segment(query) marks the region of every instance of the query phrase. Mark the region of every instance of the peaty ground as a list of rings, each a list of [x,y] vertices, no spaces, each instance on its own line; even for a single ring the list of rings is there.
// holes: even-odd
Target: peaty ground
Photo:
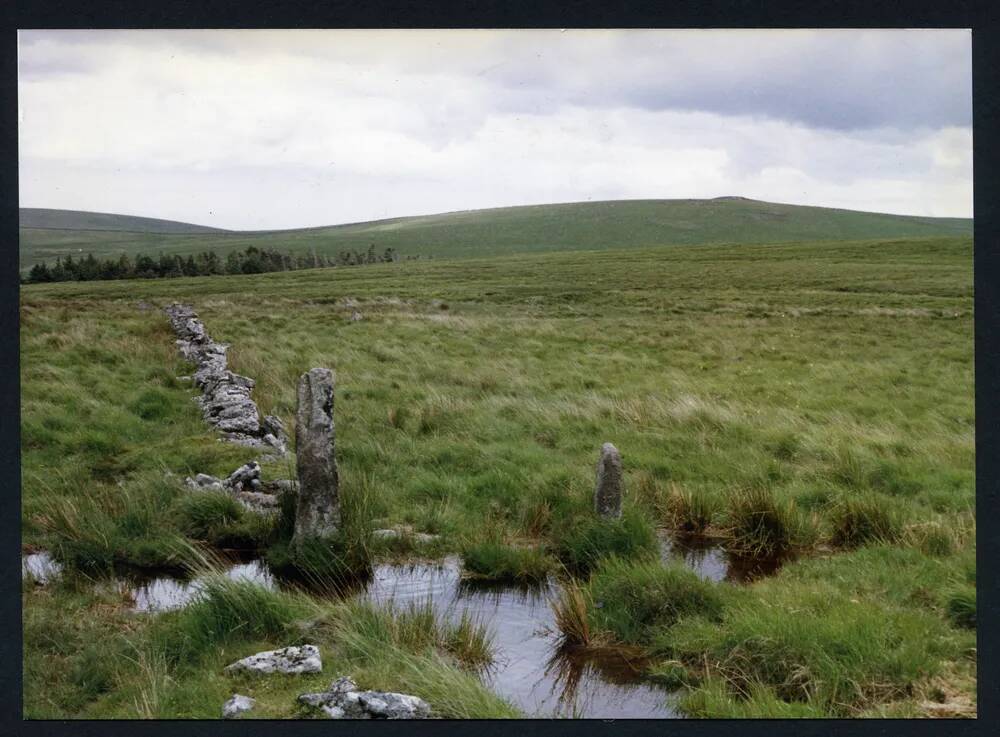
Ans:
[[[222,662],[307,636],[295,628],[305,612],[338,664],[360,668],[359,683],[452,700],[445,711],[453,716],[503,716],[514,712],[481,688],[449,636],[403,637],[406,627],[363,627],[334,603],[279,596],[274,620],[256,627],[234,594],[237,636],[208,630],[197,657],[179,662],[173,653],[204,611],[152,617],[129,613],[126,602],[85,583],[116,563],[151,566],[185,563],[190,541],[230,539],[266,548],[271,531],[231,510],[193,510],[181,486],[165,474],[227,473],[252,456],[217,441],[201,420],[161,306],[175,300],[192,304],[216,340],[231,343],[230,368],[257,380],[256,402],[292,427],[297,377],[315,365],[336,369],[337,448],[345,496],[361,498],[376,527],[401,525],[440,536],[427,553],[458,552],[477,576],[531,579],[554,569],[576,575],[581,616],[601,641],[643,647],[657,664],[650,672],[687,690],[682,707],[693,716],[964,716],[975,711],[975,577],[972,246],[969,238],[730,246],[693,246],[416,262],[266,275],[28,286],[21,293],[23,539],[26,545],[50,549],[69,567],[61,583],[25,587],[25,714],[30,717],[115,716],[213,716],[236,687],[221,672]],[[746,586],[723,583],[704,588],[650,569],[646,555],[650,529],[685,525],[718,537],[735,550],[777,544],[799,555],[772,577]],[[594,464],[602,442],[613,442],[622,453],[626,480],[625,522],[612,542],[588,528]],[[289,716],[295,687],[261,687],[261,715]],[[290,460],[264,467],[270,478],[294,475]],[[430,662],[436,675],[422,693],[420,673]]]

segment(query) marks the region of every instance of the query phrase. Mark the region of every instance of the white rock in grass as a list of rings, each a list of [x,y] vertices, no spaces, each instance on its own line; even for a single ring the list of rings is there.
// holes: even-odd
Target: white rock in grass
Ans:
[[[274,673],[300,674],[305,673],[314,673],[322,671],[322,664],[318,647],[314,645],[305,645],[301,646],[291,646],[271,651],[266,651],[249,656],[233,663],[225,668],[227,672],[245,671],[269,674]]]
[[[326,692],[302,694],[298,698],[300,703],[322,710],[328,717],[336,719],[427,719],[431,713],[430,705],[422,699],[413,695],[390,692],[372,691],[358,691],[355,683],[349,677],[341,677],[334,681]]]
[[[389,692],[364,691],[359,694],[359,699],[364,709],[374,719],[424,719],[430,716],[430,705],[418,696]]]
[[[223,706],[222,711],[222,718],[227,719],[235,718],[242,714],[251,710],[256,702],[253,698],[235,693]]]

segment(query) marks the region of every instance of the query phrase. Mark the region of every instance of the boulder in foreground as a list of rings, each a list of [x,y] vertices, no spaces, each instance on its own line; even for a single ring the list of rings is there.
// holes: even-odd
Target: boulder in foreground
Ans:
[[[243,671],[267,674],[276,673],[297,674],[321,672],[322,664],[318,647],[314,645],[304,645],[302,646],[291,646],[271,651],[265,651],[246,657],[227,666],[225,670],[230,673]]]

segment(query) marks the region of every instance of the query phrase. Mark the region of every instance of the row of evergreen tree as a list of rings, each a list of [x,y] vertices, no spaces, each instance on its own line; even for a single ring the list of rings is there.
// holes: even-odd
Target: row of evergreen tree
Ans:
[[[315,253],[284,253],[271,249],[261,249],[251,246],[242,251],[231,251],[223,258],[212,250],[186,256],[160,254],[158,260],[146,255],[139,255],[133,260],[127,254],[103,260],[95,258],[91,253],[76,261],[70,256],[57,259],[51,267],[44,261],[33,266],[22,278],[23,283],[32,283],[149,278],[162,278],[235,274],[251,274],[302,269],[360,265],[398,261],[400,256],[393,248],[386,248],[382,254],[376,254],[374,244],[366,251],[342,250],[332,257]]]

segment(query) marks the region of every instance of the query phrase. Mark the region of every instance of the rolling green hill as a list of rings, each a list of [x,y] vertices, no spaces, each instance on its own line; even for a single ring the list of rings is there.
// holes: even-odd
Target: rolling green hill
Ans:
[[[20,227],[30,229],[52,229],[78,231],[118,231],[138,233],[186,234],[197,233],[218,233],[227,231],[213,227],[153,218],[92,212],[39,208],[20,208]]]
[[[816,207],[769,203],[734,196],[707,200],[626,200],[512,207],[399,218],[334,226],[275,231],[224,231],[168,221],[67,211],[21,210],[20,259],[22,268],[61,256],[92,253],[96,256],[164,252],[184,255],[208,249],[221,252],[253,246],[300,252],[312,249],[330,255],[344,249],[366,250],[372,244],[379,252],[390,246],[405,256],[464,257],[565,250],[599,250],[664,245],[723,243],[759,243],[928,237],[972,234],[972,219],[914,217]]]

